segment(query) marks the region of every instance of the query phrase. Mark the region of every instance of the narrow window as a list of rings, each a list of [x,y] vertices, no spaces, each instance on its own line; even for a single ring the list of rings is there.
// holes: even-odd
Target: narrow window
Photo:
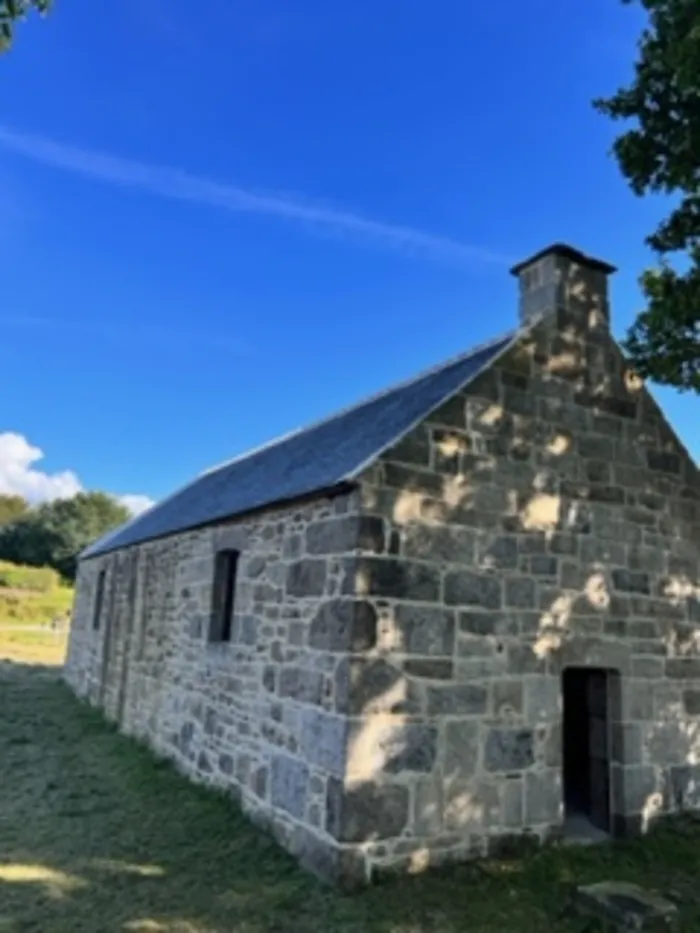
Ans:
[[[234,550],[222,550],[216,553],[215,561],[212,600],[212,613],[209,637],[209,642],[227,642],[231,641],[237,566],[239,553]]]
[[[93,610],[93,630],[98,631],[100,624],[100,619],[104,598],[106,570],[101,570],[98,575]]]

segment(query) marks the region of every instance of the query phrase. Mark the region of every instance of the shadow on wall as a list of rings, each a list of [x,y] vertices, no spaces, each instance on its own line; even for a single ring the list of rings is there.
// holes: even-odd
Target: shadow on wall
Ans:
[[[357,717],[349,741],[347,793],[376,814],[347,831],[342,841],[367,844],[378,859],[387,854],[380,839],[403,833],[401,773],[413,783],[413,840],[404,840],[410,868],[417,871],[431,862],[430,848],[454,845],[461,832],[481,835],[502,817],[505,791],[466,776],[477,770],[479,719],[535,729],[539,749],[527,766],[560,768],[561,718],[559,676],[571,664],[619,670],[625,683],[618,753],[626,766],[613,790],[619,812],[636,816],[642,830],[660,813],[700,805],[700,602],[698,533],[700,488],[697,472],[653,401],[609,337],[605,292],[596,276],[571,265],[563,287],[565,309],[542,324],[491,371],[402,442],[368,473],[363,491],[366,512],[384,514],[389,501],[396,561],[360,557],[356,577],[357,596],[373,599],[379,615],[377,644],[346,671],[350,715]],[[539,675],[549,699],[525,721],[520,678]],[[389,588],[416,604],[413,608],[385,599]],[[455,733],[440,753],[441,728]],[[556,824],[562,816],[551,809],[541,823]],[[562,792],[551,771],[553,796]],[[441,725],[444,715],[465,717]]]

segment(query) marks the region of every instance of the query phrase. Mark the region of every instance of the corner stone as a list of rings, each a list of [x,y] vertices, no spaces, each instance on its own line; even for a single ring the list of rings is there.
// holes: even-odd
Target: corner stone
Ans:
[[[375,558],[365,557],[349,563],[343,581],[343,594],[348,595],[373,596],[433,603],[438,601],[440,589],[440,573],[438,568],[423,564],[391,558]]]
[[[404,772],[430,772],[435,762],[437,751],[437,730],[426,725],[415,723],[404,723],[389,729],[387,736],[380,736],[378,744],[386,773],[397,774]]]
[[[350,716],[384,712],[416,714],[421,712],[421,695],[418,685],[404,676],[402,671],[390,664],[382,658],[344,658],[338,666],[335,677],[336,707],[338,711]]]
[[[345,788],[341,779],[332,778],[328,781],[326,831],[340,842],[353,843],[392,838],[401,835],[408,821],[409,813],[409,791],[407,786],[369,783],[353,788]]]
[[[321,559],[303,559],[289,565],[287,575],[286,587],[288,595],[298,597],[319,596],[323,594],[326,581],[326,562]]]
[[[356,549],[377,553],[383,553],[385,535],[383,518],[376,516],[344,516],[344,517],[316,522],[309,525],[306,530],[306,547],[309,554],[339,554]]]
[[[454,651],[455,637],[455,619],[452,611],[406,604],[398,604],[395,609],[394,621],[398,637],[406,654],[414,654],[424,656],[438,656],[451,657]]]
[[[320,650],[337,651],[352,651],[357,652],[371,649],[375,645],[377,636],[377,613],[373,606],[365,601],[356,601],[348,599],[335,599],[322,603],[310,625],[309,636],[309,646]]]

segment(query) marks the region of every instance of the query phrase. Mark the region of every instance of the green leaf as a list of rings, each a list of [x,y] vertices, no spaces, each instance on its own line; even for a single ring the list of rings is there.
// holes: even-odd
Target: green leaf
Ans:
[[[51,566],[67,579],[74,580],[77,563],[77,556],[88,544],[129,519],[130,514],[124,506],[111,497],[101,492],[79,493],[72,498],[42,504],[0,527],[0,559],[33,566]]]
[[[0,0],[0,53],[6,51],[11,47],[14,37],[14,28],[17,22],[24,19],[31,10],[45,15],[50,9],[54,0]]]
[[[613,153],[623,175],[633,192],[640,196],[659,193],[675,196],[676,206],[645,240],[657,255],[659,266],[642,274],[641,285],[647,303],[628,333],[623,345],[640,374],[659,383],[700,393],[700,2],[696,0],[623,0],[627,5],[637,1],[648,13],[648,23],[640,38],[632,82],[611,97],[594,101],[594,107],[612,120],[633,122],[614,142]],[[670,259],[689,267],[683,274],[672,269]]]

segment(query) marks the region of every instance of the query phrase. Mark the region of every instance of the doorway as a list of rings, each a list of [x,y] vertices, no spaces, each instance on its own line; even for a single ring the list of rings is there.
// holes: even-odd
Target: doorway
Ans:
[[[603,841],[611,832],[611,682],[616,672],[598,668],[566,668],[563,673],[562,683],[563,699],[563,788],[566,837],[574,841],[588,842]]]

